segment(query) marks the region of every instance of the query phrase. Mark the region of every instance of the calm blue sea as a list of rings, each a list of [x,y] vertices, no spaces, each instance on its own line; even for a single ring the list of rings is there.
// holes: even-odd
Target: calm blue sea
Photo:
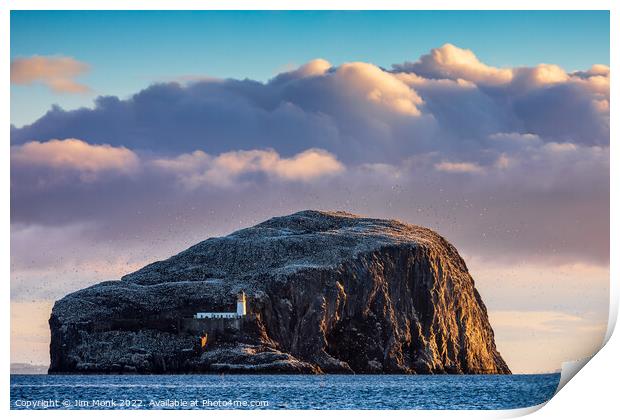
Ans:
[[[156,375],[149,376],[117,375],[11,375],[11,409],[505,409],[525,407],[539,404],[551,398],[559,382],[559,374],[539,375],[437,375],[433,376],[397,375]]]

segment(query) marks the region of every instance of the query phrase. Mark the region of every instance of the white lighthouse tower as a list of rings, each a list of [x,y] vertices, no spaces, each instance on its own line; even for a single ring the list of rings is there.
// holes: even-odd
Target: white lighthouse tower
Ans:
[[[245,316],[246,314],[246,296],[245,294],[242,290],[237,296],[237,316]]]

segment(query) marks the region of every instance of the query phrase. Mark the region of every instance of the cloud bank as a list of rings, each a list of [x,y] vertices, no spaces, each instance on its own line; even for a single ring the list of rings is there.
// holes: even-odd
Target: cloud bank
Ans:
[[[208,236],[226,233],[269,217],[306,208],[341,209],[381,217],[398,218],[437,229],[466,254],[508,264],[532,261],[551,265],[580,262],[603,266],[609,261],[609,67],[601,65],[571,73],[551,64],[514,68],[498,68],[483,63],[471,51],[447,44],[417,59],[385,69],[370,63],[351,62],[336,66],[319,58],[263,83],[251,80],[199,79],[184,83],[157,83],[127,98],[100,96],[92,107],[66,111],[56,106],[30,125],[11,128],[11,206],[14,241],[26,232],[63,232],[62,226],[89,226],[88,232],[60,242],[57,259],[80,248],[84,258],[116,260],[115,251],[132,256],[132,263],[164,257]],[[15,83],[32,83],[61,73],[45,70],[15,72]],[[46,263],[18,253],[13,256],[18,270]],[[100,244],[115,244],[105,251]]]

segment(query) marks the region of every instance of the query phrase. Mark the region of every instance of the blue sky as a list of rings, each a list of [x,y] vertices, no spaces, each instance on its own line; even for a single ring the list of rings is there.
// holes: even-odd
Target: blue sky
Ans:
[[[286,12],[229,12],[195,11],[186,12],[124,11],[119,12],[13,11],[11,15],[11,58],[36,55],[54,55],[69,56],[91,65],[91,71],[78,80],[94,89],[89,94],[57,95],[42,86],[12,86],[11,122],[18,126],[34,121],[55,103],[67,109],[90,105],[97,95],[115,95],[125,97],[156,81],[169,80],[185,76],[202,76],[248,78],[264,81],[281,71],[319,57],[336,64],[352,61],[366,61],[385,67],[408,60],[414,61],[421,55],[448,42],[474,51],[481,61],[494,66],[529,66],[544,62],[557,64],[569,71],[588,68],[594,63],[609,64],[609,12],[583,11],[483,12],[479,11],[345,12],[332,11]]]

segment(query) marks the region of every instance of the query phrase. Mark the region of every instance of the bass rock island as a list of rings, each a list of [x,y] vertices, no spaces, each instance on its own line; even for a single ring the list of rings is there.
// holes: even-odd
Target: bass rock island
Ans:
[[[442,237],[430,229],[397,221],[361,217],[347,213],[308,210],[269,220],[223,237],[207,239],[166,260],[153,263],[116,281],[106,281],[70,294],[55,303],[49,321],[51,332],[49,373],[312,373],[507,374],[511,372],[496,348],[486,309],[463,260],[455,248]]]

